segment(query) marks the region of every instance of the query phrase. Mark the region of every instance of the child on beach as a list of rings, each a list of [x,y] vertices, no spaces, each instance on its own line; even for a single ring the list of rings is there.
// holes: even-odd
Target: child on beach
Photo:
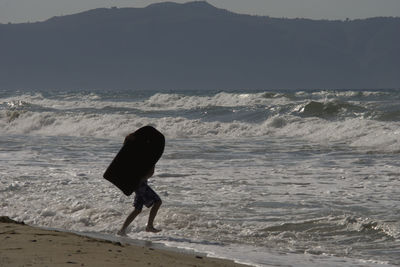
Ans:
[[[117,160],[118,154],[102,176],[113,183],[127,195],[129,195],[135,192],[135,197],[133,205],[134,209],[126,219],[122,227],[118,232],[119,235],[125,235],[128,227],[141,212],[144,206],[151,208],[146,229],[146,231],[155,233],[161,231],[154,227],[154,220],[162,203],[161,199],[150,187],[146,181],[153,176],[155,165],[161,156],[163,152],[165,144],[165,139],[161,132],[150,126],[145,126],[126,136],[123,146],[128,145],[136,152],[132,154],[125,151]],[[134,187],[127,186],[127,182],[120,179],[129,179],[129,171],[135,171],[132,176],[135,180],[139,179],[138,184],[130,184]],[[125,165],[129,165],[131,161],[136,164],[141,164],[131,170]]]
[[[120,235],[126,235],[127,228],[133,221],[141,212],[144,205],[149,208],[151,208],[146,229],[147,232],[151,232],[156,233],[162,231],[155,228],[153,224],[159,208],[161,206],[162,202],[160,198],[150,187],[147,183],[147,180],[154,174],[154,170],[155,166],[153,166],[149,171],[142,179],[141,183],[135,193],[134,205],[134,209],[130,215],[126,219],[122,227],[118,233]]]

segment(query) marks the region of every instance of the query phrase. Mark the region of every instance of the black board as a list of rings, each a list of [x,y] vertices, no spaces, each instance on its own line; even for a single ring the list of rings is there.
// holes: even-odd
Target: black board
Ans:
[[[137,188],[143,176],[147,174],[160,158],[164,150],[165,144],[165,138],[163,134],[151,126],[144,126],[126,137],[124,144],[111,163],[103,175],[104,178],[112,183],[120,189],[127,196],[131,195]]]

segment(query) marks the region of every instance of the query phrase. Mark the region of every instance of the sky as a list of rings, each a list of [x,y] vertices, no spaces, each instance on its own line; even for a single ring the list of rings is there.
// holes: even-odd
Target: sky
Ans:
[[[238,13],[257,15],[263,15],[272,17],[299,18],[324,19],[336,20],[337,19],[343,20],[347,18],[352,19],[364,18],[382,16],[391,16],[400,17],[400,0],[208,0],[207,2],[217,7],[229,10]],[[102,7],[144,7],[150,4],[165,1],[149,0],[0,0],[0,23],[11,23],[43,21],[54,16],[58,16],[71,14]],[[183,3],[188,1],[175,0],[171,2]]]

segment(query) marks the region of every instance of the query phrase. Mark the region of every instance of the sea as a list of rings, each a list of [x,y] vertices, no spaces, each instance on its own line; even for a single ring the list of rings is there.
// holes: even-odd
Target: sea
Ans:
[[[0,214],[34,226],[78,232],[115,236],[127,216],[133,209],[133,196],[126,196],[101,176],[121,147],[126,135],[145,125],[153,125],[166,136],[166,145],[164,154],[157,164],[154,176],[148,182],[164,201],[155,220],[155,227],[163,230],[157,234],[145,232],[149,212],[146,208],[129,228],[128,238],[196,252],[258,266],[400,266],[400,90],[227,90],[213,91],[67,90],[1,90],[0,94]]]

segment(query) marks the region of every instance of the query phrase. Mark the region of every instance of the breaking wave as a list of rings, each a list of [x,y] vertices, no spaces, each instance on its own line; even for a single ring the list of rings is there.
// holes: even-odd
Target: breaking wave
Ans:
[[[207,95],[180,94],[174,93],[160,93],[144,95],[128,94],[115,95],[96,93],[75,93],[44,96],[40,93],[24,94],[0,99],[0,126],[3,132],[11,134],[20,134],[111,137],[121,137],[138,127],[150,124],[162,129],[170,138],[180,138],[201,136],[223,138],[258,137],[268,135],[297,138],[320,143],[335,142],[374,151],[383,151],[400,152],[400,113],[395,103],[387,100],[400,97],[389,92],[339,92],[321,91],[319,92],[304,92],[282,93],[269,92],[253,93],[219,93]]]

